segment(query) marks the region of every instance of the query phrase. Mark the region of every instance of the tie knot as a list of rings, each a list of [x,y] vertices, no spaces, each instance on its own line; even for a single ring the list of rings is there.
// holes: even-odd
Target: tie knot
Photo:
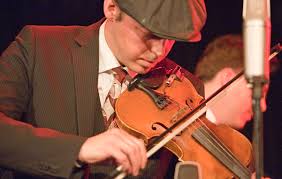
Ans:
[[[120,66],[120,67],[113,68],[112,70],[114,73],[115,80],[116,78],[121,84],[123,82],[127,74],[127,71]]]

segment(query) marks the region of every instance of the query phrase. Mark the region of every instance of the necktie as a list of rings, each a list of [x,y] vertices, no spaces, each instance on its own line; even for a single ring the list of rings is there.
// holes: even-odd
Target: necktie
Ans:
[[[114,119],[115,119],[115,110],[114,112],[115,103],[118,97],[122,91],[126,88],[127,84],[125,81],[127,73],[122,67],[118,67],[113,69],[112,70],[114,77],[114,81],[112,86],[106,98],[105,103],[103,107],[103,112],[105,124],[108,129],[111,128],[117,127],[117,126]],[[84,170],[84,175],[83,179],[89,179],[93,177],[90,177],[90,169],[88,165],[87,165]]]
[[[116,117],[114,109],[115,109],[115,104],[117,99],[121,93],[125,88],[126,84],[125,85],[125,81],[127,73],[122,67],[118,67],[113,69],[112,70],[114,77],[114,81],[112,86],[106,99],[103,110],[104,110],[104,113],[105,123],[108,128],[118,127],[117,126],[114,119]]]

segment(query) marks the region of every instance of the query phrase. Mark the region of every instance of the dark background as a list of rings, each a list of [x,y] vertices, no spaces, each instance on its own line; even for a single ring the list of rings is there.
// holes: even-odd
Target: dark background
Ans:
[[[0,18],[1,22],[0,35],[0,53],[4,50],[24,25],[30,24],[49,25],[88,25],[100,19],[103,15],[102,6],[103,8],[103,0],[1,0],[0,9]],[[177,42],[174,47],[169,56],[182,66],[193,72],[198,58],[206,44],[211,40],[217,36],[229,33],[242,33],[242,12],[243,0],[206,0],[206,4],[208,15],[207,22],[202,32],[202,41],[198,43],[181,43]],[[265,173],[273,178],[282,178],[282,153],[282,133],[280,132],[282,125],[282,109],[279,108],[282,106],[282,71],[279,67],[278,70],[271,75],[271,80],[270,87],[267,99],[268,108],[264,115],[264,127]],[[282,8],[282,0],[271,0],[271,21],[272,25],[271,44],[273,46],[282,40],[282,23],[280,17],[280,12]],[[242,131],[247,137],[251,139],[252,129],[251,121]],[[281,58],[280,54],[277,59]]]

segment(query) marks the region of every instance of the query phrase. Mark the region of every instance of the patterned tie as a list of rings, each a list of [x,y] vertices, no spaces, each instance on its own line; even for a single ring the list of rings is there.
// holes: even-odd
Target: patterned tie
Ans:
[[[128,79],[126,82],[126,78],[127,72],[122,67],[118,67],[113,69],[112,70],[114,77],[114,82],[106,98],[105,103],[103,107],[103,111],[104,119],[106,125],[108,129],[112,128],[117,127],[117,125],[114,119],[115,119],[115,110],[114,112],[115,103],[118,97],[123,90],[127,88],[126,87],[128,82]],[[92,179],[92,177],[90,174],[90,170],[89,165],[86,165],[84,170],[84,174],[83,179]],[[113,165],[112,161],[109,161],[108,160],[109,164]]]
[[[114,109],[115,109],[115,104],[117,99],[121,93],[125,88],[126,84],[125,81],[127,73],[122,67],[118,67],[113,69],[112,69],[114,76],[114,82],[110,90],[105,102],[103,110],[104,110],[103,115],[104,113],[105,123],[108,128],[110,128],[117,127],[117,126],[114,119],[116,117]]]

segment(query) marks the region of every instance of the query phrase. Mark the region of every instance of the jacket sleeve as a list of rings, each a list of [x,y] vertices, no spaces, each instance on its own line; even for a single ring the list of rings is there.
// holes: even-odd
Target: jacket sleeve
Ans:
[[[0,129],[1,133],[0,138],[1,143],[0,152],[0,165],[4,167],[16,170],[34,175],[63,177],[68,178],[71,174],[74,168],[74,164],[77,158],[80,147],[85,139],[81,137],[64,134],[50,129],[36,128],[28,124],[14,120],[6,116],[2,113],[0,113]]]
[[[1,56],[0,63],[0,139],[1,143],[0,148],[0,166],[6,168],[34,175],[47,176],[51,176],[67,178],[72,174],[74,168],[74,164],[76,160],[81,146],[86,139],[87,138],[61,133],[61,132],[45,128],[37,128],[29,124],[20,121],[22,117],[27,110],[27,107],[32,94],[31,74],[34,67],[34,55],[36,39],[31,27],[25,27],[17,37],[15,41],[6,49]]]

